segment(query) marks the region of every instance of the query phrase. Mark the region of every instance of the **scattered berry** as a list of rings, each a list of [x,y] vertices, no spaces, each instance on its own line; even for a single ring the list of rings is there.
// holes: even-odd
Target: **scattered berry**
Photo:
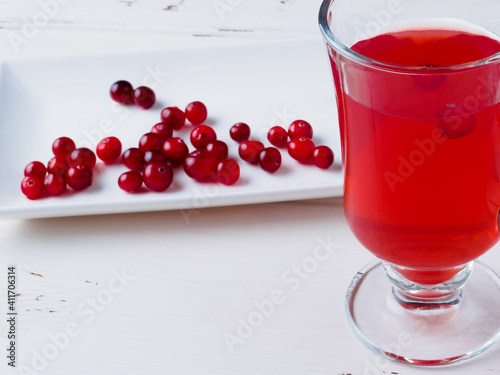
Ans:
[[[217,166],[217,181],[225,185],[231,185],[235,184],[238,180],[240,176],[240,169],[238,164],[236,160],[232,159],[226,159],[219,162]]]
[[[133,95],[135,103],[140,107],[144,109],[148,109],[152,107],[156,101],[156,97],[154,91],[148,87],[144,86],[140,86],[133,91]]]
[[[43,178],[32,176],[26,176],[22,181],[21,185],[21,189],[24,195],[29,199],[34,200],[39,198],[42,196],[44,189],[44,182]]]
[[[326,169],[332,165],[334,160],[334,154],[333,152],[329,147],[325,146],[319,146],[315,148],[313,153],[314,163],[317,167],[324,169]]]
[[[214,181],[216,178],[217,161],[209,152],[202,150],[196,150],[188,155],[185,160],[183,166],[184,166],[184,170],[188,176],[199,182],[203,182]]]
[[[167,163],[161,162],[150,162],[146,167],[144,171],[144,182],[147,187],[152,190],[157,192],[161,192],[166,190],[171,184],[173,180],[173,172],[171,168]]]
[[[245,161],[251,164],[258,164],[259,156],[260,152],[265,148],[262,142],[253,139],[249,139],[241,142],[239,146],[238,152],[240,157]]]
[[[197,101],[195,101],[188,104],[185,110],[185,114],[188,121],[189,121],[194,125],[198,125],[204,122],[207,118],[207,109],[205,105],[201,102]]]
[[[280,126],[273,126],[269,131],[267,135],[267,137],[270,143],[274,146],[280,148],[285,147],[287,144],[288,138],[288,134],[286,130],[282,127]]]
[[[208,143],[215,141],[217,138],[215,131],[209,126],[205,125],[199,125],[192,130],[190,136],[190,140],[193,146],[197,149],[205,149]]]
[[[122,149],[122,145],[119,139],[115,137],[106,137],[99,142],[96,148],[96,153],[99,158],[106,163],[112,163],[120,157]]]
[[[129,148],[123,153],[122,160],[123,164],[129,169],[138,171],[143,170],[145,165],[144,158],[145,155],[144,152],[137,148]]]
[[[46,174],[46,168],[44,164],[38,161],[33,161],[28,164],[25,168],[24,172],[24,176],[30,176],[35,177],[44,178]]]
[[[84,148],[78,148],[71,152],[69,159],[69,166],[74,167],[80,165],[85,165],[91,169],[95,167],[96,161],[96,157],[93,151],[87,148],[83,147]]]
[[[145,134],[140,138],[139,145],[139,149],[145,153],[146,152],[150,150],[158,149],[159,150],[162,148],[164,141],[162,137],[159,134],[150,132]]]
[[[296,120],[289,126],[288,135],[291,140],[298,137],[305,137],[311,139],[312,139],[313,135],[313,130],[310,124],[307,122],[303,120]]]
[[[60,137],[55,140],[52,145],[52,150],[54,155],[62,157],[67,158],[72,151],[76,149],[76,148],[75,144],[73,140],[67,137]]]
[[[216,141],[211,142],[206,145],[205,150],[211,154],[217,161],[220,161],[228,158],[228,147],[226,143],[222,141],[218,140],[214,140]]]
[[[50,173],[54,174],[65,175],[69,167],[69,166],[66,161],[66,158],[60,156],[56,156],[49,160],[49,161],[47,165],[47,172]]]
[[[65,175],[52,174],[50,173],[45,177],[44,182],[45,189],[49,195],[54,196],[58,196],[62,194],[66,189],[66,179]]]
[[[260,152],[258,161],[261,168],[267,172],[272,173],[278,170],[281,165],[282,160],[280,151],[277,148],[271,147],[266,148]]]
[[[185,113],[177,107],[167,107],[162,110],[161,115],[161,121],[169,127],[174,130],[180,130],[184,126],[186,118]]]
[[[115,101],[121,104],[129,105],[130,104],[134,104],[134,90],[132,85],[127,81],[122,80],[116,82],[111,86],[110,91],[111,98]]]
[[[137,171],[127,171],[119,176],[118,183],[119,187],[123,190],[129,193],[137,192],[141,187],[143,183],[143,177],[141,173]]]
[[[166,158],[160,150],[151,150],[147,151],[144,155],[144,161],[145,165],[146,165],[152,162],[167,162]]]
[[[84,164],[79,165],[73,166],[69,168],[66,174],[66,179],[67,185],[76,190],[82,190],[92,185],[93,174],[91,168]]]
[[[161,136],[163,140],[165,140],[172,137],[173,135],[173,129],[161,122],[154,125],[151,130],[152,133],[155,133]]]
[[[288,144],[288,152],[291,157],[296,160],[303,164],[311,164],[313,161],[313,155],[315,147],[314,143],[311,139],[304,137],[298,137],[291,140]]]
[[[230,136],[233,140],[237,142],[241,142],[247,140],[250,136],[251,131],[249,126],[247,124],[239,122],[239,123],[234,124],[230,129]]]
[[[163,145],[162,152],[165,156],[168,162],[170,162],[174,166],[178,166],[182,164],[185,160],[188,154],[189,154],[189,150],[187,146],[184,141],[180,138],[176,137],[173,137],[166,140]]]

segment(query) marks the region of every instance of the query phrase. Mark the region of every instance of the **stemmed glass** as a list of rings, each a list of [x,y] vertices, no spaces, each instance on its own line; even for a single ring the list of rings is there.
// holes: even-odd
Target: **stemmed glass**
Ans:
[[[489,0],[324,0],[320,10],[319,21],[331,63],[336,92],[343,157],[345,215],[354,236],[379,259],[362,268],[353,279],[346,295],[346,311],[349,324],[358,337],[369,347],[385,357],[414,365],[441,365],[455,363],[479,354],[494,343],[500,336],[500,279],[490,268],[476,259],[499,241],[500,173],[500,2]],[[486,55],[477,57],[473,50],[484,47]],[[437,39],[434,50],[422,48]]]

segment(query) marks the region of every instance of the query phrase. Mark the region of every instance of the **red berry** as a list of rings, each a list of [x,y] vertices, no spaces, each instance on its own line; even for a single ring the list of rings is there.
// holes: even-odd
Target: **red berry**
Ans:
[[[278,170],[281,165],[282,160],[280,151],[277,148],[271,147],[263,149],[259,155],[259,164],[264,171],[271,173],[273,173]]]
[[[251,131],[249,126],[247,124],[243,123],[240,122],[233,125],[230,129],[230,137],[237,142],[241,142],[248,139],[250,136]]]
[[[215,132],[210,126],[204,125],[199,125],[192,130],[190,136],[190,140],[193,145],[196,149],[205,149],[208,143],[215,141],[217,137]]]
[[[69,157],[69,166],[74,167],[81,164],[85,165],[91,169],[95,166],[96,162],[96,157],[93,151],[89,149],[84,147],[85,148],[78,148],[72,151]]]
[[[129,148],[123,153],[122,160],[123,164],[128,168],[132,170],[140,170],[144,169],[145,164],[144,159],[144,152],[137,148]]]
[[[65,175],[52,174],[48,174],[45,178],[44,182],[45,188],[45,189],[49,195],[54,196],[58,196],[62,194],[66,189],[66,180]]]
[[[152,133],[155,133],[161,136],[163,140],[165,140],[172,137],[173,135],[173,129],[161,122],[154,125],[151,130]]]
[[[56,174],[65,175],[69,167],[69,166],[66,161],[66,158],[60,156],[56,156],[49,160],[49,161],[47,165],[47,172],[49,173]]]
[[[134,90],[132,85],[127,81],[122,80],[116,82],[111,86],[110,91],[111,98],[118,103],[127,105],[130,104],[134,104],[134,93],[133,95]]]
[[[281,147],[285,147],[287,144],[288,139],[288,135],[287,131],[283,128],[279,126],[273,126],[269,131],[267,137],[270,143],[275,146],[281,148]]]
[[[73,140],[67,137],[60,137],[55,140],[52,145],[52,150],[55,156],[60,156],[66,158],[67,158],[72,151],[76,148],[75,144]]]
[[[144,109],[148,109],[152,107],[156,101],[156,97],[154,91],[148,87],[144,86],[140,86],[134,90],[133,95],[135,103],[140,107]]]
[[[207,118],[207,108],[202,102],[196,101],[195,102],[189,103],[186,108],[185,110],[185,114],[188,121],[189,121],[194,125],[198,125],[204,122]]]
[[[317,167],[324,169],[326,169],[331,166],[334,160],[334,154],[332,150],[328,147],[326,146],[319,146],[315,148],[313,153],[314,163]]]
[[[39,198],[42,196],[44,189],[44,185],[43,178],[32,176],[26,176],[22,181],[21,185],[21,189],[24,195],[29,199],[34,200]]]
[[[161,149],[163,145],[164,141],[162,137],[159,134],[150,132],[145,134],[140,138],[139,145],[139,149],[144,152],[155,149]]]
[[[121,154],[122,145],[119,139],[115,137],[106,137],[99,142],[96,148],[96,153],[99,158],[106,163],[111,163],[118,159]]]
[[[146,165],[152,162],[167,162],[166,158],[160,150],[148,150],[144,155],[144,161],[145,165]]]
[[[199,182],[215,181],[216,177],[217,161],[209,152],[202,150],[196,150],[188,155],[183,165],[184,166],[184,170],[188,176]]]
[[[177,107],[167,107],[162,110],[161,114],[161,118],[162,122],[166,124],[169,127],[174,130],[179,130],[184,126],[186,118],[185,113]]]
[[[299,137],[291,140],[288,144],[288,152],[291,157],[301,163],[306,164],[311,164],[313,161],[313,155],[315,147],[314,143],[311,139],[304,137]]]
[[[241,142],[238,149],[239,155],[243,160],[251,164],[257,164],[258,162],[260,152],[265,148],[262,142],[253,139],[249,139]]]
[[[291,140],[298,137],[304,137],[312,139],[313,135],[313,130],[310,124],[307,122],[303,120],[297,120],[291,123],[288,131],[288,135]]]
[[[166,140],[163,145],[162,152],[165,156],[168,162],[175,166],[181,165],[184,161],[189,153],[189,149],[185,143],[181,138],[173,137]]]
[[[439,121],[438,128],[439,133],[444,137],[450,139],[457,139],[465,136],[471,133],[475,129],[477,121],[475,116],[469,112],[460,105],[450,105],[439,110],[437,115],[441,120]]]
[[[144,182],[147,187],[152,190],[157,192],[161,192],[166,190],[171,184],[173,180],[173,172],[170,166],[163,162],[152,162],[147,165],[144,171]]]
[[[86,165],[81,164],[79,165],[73,166],[69,168],[66,174],[66,179],[67,185],[76,190],[82,190],[88,187],[92,184],[93,176],[92,169]]]
[[[143,183],[143,177],[141,173],[137,171],[127,171],[119,176],[118,183],[119,187],[126,192],[131,193],[138,191],[141,187]]]
[[[33,161],[28,164],[25,168],[24,172],[24,176],[30,176],[35,177],[44,178],[46,174],[46,168],[44,164],[38,161]]]
[[[206,145],[205,150],[211,154],[217,161],[220,161],[228,158],[228,147],[226,143],[222,141],[218,140],[214,140],[216,141],[211,142]]]
[[[235,184],[238,180],[240,176],[240,169],[238,163],[233,159],[226,159],[219,162],[217,166],[217,181],[223,184],[227,185],[231,185]]]

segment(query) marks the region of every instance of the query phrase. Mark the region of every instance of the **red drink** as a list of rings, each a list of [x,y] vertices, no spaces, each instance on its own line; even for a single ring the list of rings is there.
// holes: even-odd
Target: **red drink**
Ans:
[[[341,66],[342,57],[330,50],[336,83],[345,166],[345,213],[351,229],[360,242],[378,257],[397,265],[427,271],[412,281],[423,283],[438,283],[450,278],[443,269],[462,265],[480,256],[499,240],[498,211],[500,204],[500,168],[496,159],[500,158],[500,88],[500,67],[498,63],[472,64],[470,68],[457,70],[448,67],[489,57],[500,51],[500,42],[483,35],[451,30],[415,30],[382,35],[354,44],[353,50],[372,59],[401,66],[401,75],[395,67],[359,65]],[[406,67],[422,67],[422,72],[408,71]],[[339,78],[338,69],[344,69],[342,83]],[[412,279],[411,272],[405,277]]]

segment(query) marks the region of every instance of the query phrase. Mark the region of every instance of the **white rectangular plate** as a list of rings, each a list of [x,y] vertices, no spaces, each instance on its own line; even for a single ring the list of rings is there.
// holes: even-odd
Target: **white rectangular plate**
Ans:
[[[139,53],[5,60],[1,62],[0,97],[0,218],[32,218],[176,209],[187,210],[213,206],[232,205],[338,196],[342,194],[342,178],[337,114],[330,70],[324,46],[320,39],[260,43],[212,48],[180,49]],[[79,193],[67,192],[62,197],[51,197],[30,201],[21,193],[20,186],[25,165],[30,161],[39,160],[45,163],[52,157],[51,144],[57,137],[68,136],[74,139],[78,147],[94,148],[101,138],[112,135],[120,138],[124,148],[136,147],[140,136],[160,120],[161,109],[167,106],[184,107],[193,100],[201,100],[207,105],[209,116],[207,123],[213,126],[220,138],[228,143],[230,156],[240,161],[241,177],[237,184],[229,187],[217,184],[199,184],[188,178],[181,169],[176,171],[174,183],[166,192],[130,194],[121,191],[117,184],[118,176],[127,169],[121,165],[105,166],[98,162],[92,187]],[[274,125],[288,126],[294,119],[303,119],[313,124],[315,144],[326,144],[333,149],[337,161],[327,170],[298,164],[283,150],[283,163],[279,171],[271,175],[238,159],[236,143],[229,138],[229,127],[236,122],[247,122],[252,129],[252,136],[269,145],[266,138],[267,130]],[[156,90],[157,102],[153,108],[144,111],[134,106],[120,106],[109,98],[109,85],[120,79],[127,79],[135,86],[145,84]],[[191,124],[177,134],[188,141]]]

